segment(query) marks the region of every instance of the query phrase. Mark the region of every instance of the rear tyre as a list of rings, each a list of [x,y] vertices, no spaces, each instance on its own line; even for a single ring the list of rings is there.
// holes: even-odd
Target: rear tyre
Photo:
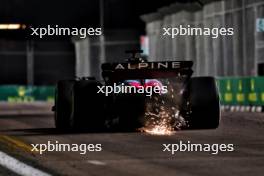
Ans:
[[[57,129],[63,130],[67,130],[71,129],[71,118],[73,110],[73,102],[72,93],[74,85],[75,82],[72,80],[62,80],[57,83],[57,86],[55,92],[55,125]]]
[[[105,108],[104,101],[105,101],[103,93],[97,93],[98,89],[98,86],[102,86],[103,85],[99,82],[95,80],[82,80],[75,83],[74,88],[73,94],[74,100],[74,115],[72,119],[73,128],[78,129],[90,131],[100,131],[104,129],[105,121],[105,111],[104,113]]]
[[[191,79],[190,84],[190,115],[189,124],[191,128],[208,129],[213,129],[218,127],[219,126],[220,114],[220,107],[218,91],[215,79],[212,77],[196,77]]]

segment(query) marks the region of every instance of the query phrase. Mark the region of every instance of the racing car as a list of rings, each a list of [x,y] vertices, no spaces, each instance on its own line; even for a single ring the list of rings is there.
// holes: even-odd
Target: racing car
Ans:
[[[123,63],[105,63],[101,65],[103,81],[99,81],[92,77],[85,77],[58,81],[55,93],[55,106],[52,108],[55,113],[55,125],[57,129],[64,130],[85,129],[91,131],[112,130],[112,129],[132,131],[147,126],[154,126],[158,123],[168,123],[172,129],[213,129],[219,127],[220,113],[220,108],[218,91],[214,77],[192,77],[193,71],[192,69],[193,61],[171,61],[149,62],[140,55],[141,51],[135,50],[127,51],[133,55]],[[135,92],[132,93],[108,92],[106,96],[104,91],[99,91],[103,87],[106,92],[108,87],[119,87],[131,86]],[[151,88],[158,87],[156,92],[152,92],[151,95],[146,92],[139,92],[140,89]],[[161,91],[162,87],[166,87],[166,91]]]

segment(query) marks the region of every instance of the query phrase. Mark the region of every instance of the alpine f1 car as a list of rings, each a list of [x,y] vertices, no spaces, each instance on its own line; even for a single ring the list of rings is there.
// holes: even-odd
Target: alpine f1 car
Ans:
[[[184,129],[188,128],[209,129],[218,128],[220,117],[219,98],[218,91],[214,77],[191,77],[193,72],[192,67],[193,61],[173,61],[151,62],[142,59],[138,51],[131,51],[134,55],[124,63],[106,63],[102,64],[102,77],[104,81],[98,81],[91,77],[86,77],[69,80],[62,80],[57,83],[55,99],[55,105],[53,109],[55,112],[55,122],[56,128],[63,130],[74,129],[85,129],[93,131],[98,131],[108,129],[126,130],[129,131],[146,127],[152,127],[162,124],[173,129]]]

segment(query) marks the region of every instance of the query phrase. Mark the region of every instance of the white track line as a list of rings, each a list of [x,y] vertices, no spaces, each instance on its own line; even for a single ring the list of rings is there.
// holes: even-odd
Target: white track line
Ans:
[[[100,166],[105,165],[107,164],[104,162],[103,162],[96,160],[88,160],[87,162],[94,165],[102,165]]]
[[[0,165],[17,174],[23,176],[51,176],[51,175],[39,170],[28,165],[6,154],[0,151]]]

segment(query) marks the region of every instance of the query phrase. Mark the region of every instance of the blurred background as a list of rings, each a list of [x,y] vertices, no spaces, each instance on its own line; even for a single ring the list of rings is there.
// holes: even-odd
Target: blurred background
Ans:
[[[175,58],[183,60],[193,60],[195,64],[194,70],[197,75],[228,76],[238,76],[263,75],[263,54],[264,50],[263,39],[263,21],[264,11],[263,1],[251,0],[228,0],[224,1],[215,1],[211,2],[199,1],[184,4],[176,3],[158,9],[157,12],[145,15],[141,18],[146,22],[146,32],[149,39],[150,58]],[[234,29],[234,36],[221,36],[215,39],[209,36],[180,36],[175,39],[161,37],[159,34],[162,27],[177,27],[180,25],[189,25],[192,27],[221,28],[222,27]],[[205,4],[201,7],[201,2]]]
[[[262,176],[264,171],[264,159],[263,126],[264,96],[264,0],[121,0],[0,0],[0,175],[14,175],[13,172],[19,175],[48,175],[44,174],[36,174],[23,163],[55,175],[91,175],[96,176],[107,175],[149,175],[153,176],[168,175],[195,175],[208,176],[237,175],[244,176],[253,175]],[[197,130],[177,131],[175,135],[167,136],[157,136],[134,133],[102,133],[62,132],[54,128],[54,113],[50,110],[54,104],[54,96],[56,81],[64,79],[72,79],[83,76],[93,76],[101,80],[101,74],[100,65],[105,62],[113,62],[124,61],[128,56],[124,50],[143,49],[143,55],[150,61],[167,61],[190,60],[194,61],[193,71],[195,76],[215,76],[220,91],[221,107],[221,122],[219,128],[214,130]],[[182,25],[188,25],[192,27],[227,28],[234,28],[234,36],[220,36],[214,39],[210,36],[178,36],[173,39],[163,35],[163,27],[178,27]],[[30,36],[30,27],[39,28],[49,26],[47,25],[71,28],[102,28],[103,36],[90,36],[84,39],[77,36],[45,36],[41,39],[35,36]],[[56,140],[61,144],[102,144],[103,152],[90,152],[85,155],[80,155],[76,152],[48,152],[42,155],[32,152],[32,144],[45,144],[50,141],[54,144]],[[215,145],[234,144],[235,152],[223,152],[218,155],[212,155],[207,152],[179,152],[173,156],[161,149],[164,144],[173,146],[181,141],[186,144],[210,144],[213,150]],[[88,102],[87,109],[91,115],[87,116],[88,123],[90,118],[97,118],[96,114],[90,113]],[[12,160],[3,153],[12,156],[18,160]],[[107,120],[106,126],[111,125]]]
[[[124,51],[130,49],[144,49],[144,54],[150,61],[167,60],[194,60],[194,76],[216,76],[219,80],[221,91],[226,104],[231,104],[238,99],[244,102],[251,97],[250,101],[264,103],[264,91],[260,90],[256,95],[249,95],[250,91],[255,91],[255,84],[262,86],[263,80],[258,77],[264,75],[264,2],[260,0],[190,0],[186,1],[176,0],[149,1],[145,0],[88,0],[65,1],[59,0],[55,1],[13,0],[2,0],[0,8],[0,25],[11,24],[21,24],[21,28],[15,29],[0,28],[0,100],[11,101],[53,100],[54,86],[58,80],[73,78],[77,76],[93,76],[101,80],[100,64],[106,62],[122,61],[127,57]],[[47,27],[47,25],[59,25],[59,27],[95,27],[101,27],[103,31],[103,36],[92,36],[82,39],[75,37],[49,36],[42,39],[30,37],[27,31],[28,27]],[[212,28],[217,27],[234,28],[234,36],[220,36],[214,40],[211,36],[178,36],[172,39],[163,35],[162,27],[177,27],[181,25],[189,25],[193,27],[207,27]],[[236,89],[240,90],[244,97],[235,98],[239,95],[232,95]],[[225,95],[227,91],[231,92]]]
[[[47,25],[58,25],[61,27],[87,27],[102,27],[104,31],[103,41],[99,37],[97,38],[93,36],[84,40],[71,37],[57,37],[53,36],[42,39],[34,38],[30,38],[30,34],[21,29],[17,30],[0,30],[1,41],[0,42],[1,47],[0,56],[1,57],[0,80],[0,84],[43,85],[54,85],[59,79],[72,78],[75,76],[94,76],[99,77],[100,73],[99,69],[101,61],[108,62],[116,60],[123,60],[125,55],[124,51],[127,49],[139,48],[140,44],[139,37],[144,34],[145,24],[140,18],[141,14],[149,13],[164,5],[167,5],[173,2],[172,0],[158,1],[151,3],[147,1],[133,0],[124,1],[116,0],[88,0],[67,1],[60,0],[54,1],[50,0],[46,1],[22,0],[1,0],[0,14],[1,18],[0,23],[5,24],[24,24],[28,27],[47,27]],[[100,44],[103,42],[104,46],[102,51],[100,49]],[[84,60],[88,61],[87,65],[83,65]],[[106,53],[102,56],[101,52]]]

